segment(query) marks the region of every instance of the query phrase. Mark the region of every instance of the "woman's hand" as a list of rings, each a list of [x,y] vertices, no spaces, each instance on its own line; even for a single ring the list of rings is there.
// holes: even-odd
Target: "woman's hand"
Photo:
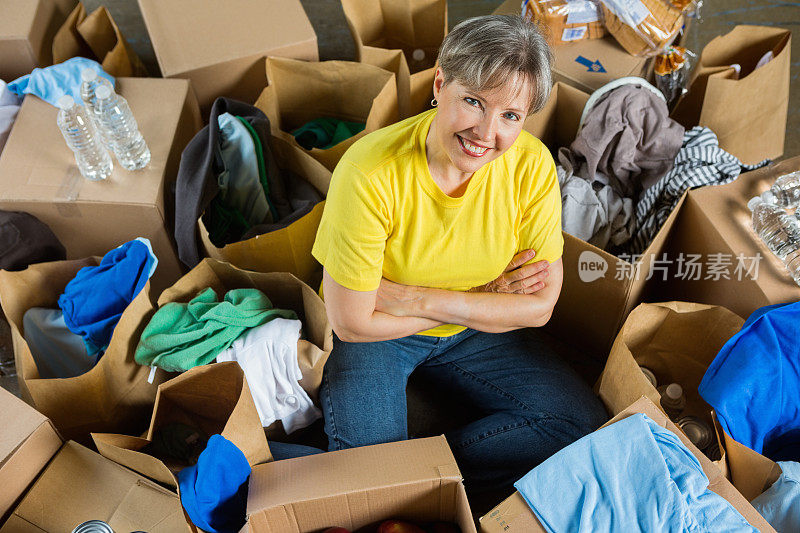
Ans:
[[[421,301],[422,297],[419,287],[404,285],[392,282],[382,277],[376,296],[375,311],[381,312],[400,317],[415,316],[415,305]]]
[[[528,249],[517,253],[501,275],[494,280],[484,285],[470,289],[470,292],[489,292],[498,293],[531,294],[545,288],[545,281],[549,275],[549,263],[545,260],[539,261],[521,266],[535,256],[535,250]]]

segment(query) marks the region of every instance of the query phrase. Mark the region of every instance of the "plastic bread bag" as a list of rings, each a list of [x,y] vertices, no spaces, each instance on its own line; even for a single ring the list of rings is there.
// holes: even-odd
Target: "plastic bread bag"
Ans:
[[[527,20],[548,27],[552,44],[562,44],[587,39],[602,38],[606,33],[601,18],[600,10],[597,0],[523,0],[521,14]]]
[[[683,25],[683,10],[664,0],[600,0],[601,9],[607,31],[612,34],[622,47],[632,55],[651,57],[659,53],[672,43]]]
[[[694,53],[680,46],[670,46],[655,56],[654,67],[656,85],[666,98],[668,108],[672,109],[679,97],[687,91],[687,84],[692,66],[696,57]]]

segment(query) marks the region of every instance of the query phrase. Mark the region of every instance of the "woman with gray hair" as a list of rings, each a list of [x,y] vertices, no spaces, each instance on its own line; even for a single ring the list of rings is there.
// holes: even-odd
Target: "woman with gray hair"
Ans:
[[[561,198],[552,156],[540,141],[521,129],[526,116],[543,108],[551,88],[551,52],[537,28],[518,17],[496,15],[470,19],[456,26],[442,43],[433,88],[435,109],[364,136],[347,151],[335,170],[312,253],[323,266],[323,291],[328,315],[335,333],[333,350],[325,367],[320,398],[331,450],[407,439],[406,384],[412,372],[423,375],[473,413],[472,422],[446,435],[471,493],[507,488],[528,470],[564,446],[599,427],[606,419],[605,411],[587,386],[534,331],[548,322],[560,292],[562,280]]]

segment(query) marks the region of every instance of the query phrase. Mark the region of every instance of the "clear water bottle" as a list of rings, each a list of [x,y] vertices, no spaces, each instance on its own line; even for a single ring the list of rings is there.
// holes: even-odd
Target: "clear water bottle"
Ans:
[[[139,130],[135,119],[126,100],[121,96],[116,94],[109,86],[101,85],[95,91],[97,99],[96,104],[97,116],[108,136],[112,149],[120,164],[127,170],[136,170],[145,167],[151,159],[151,153],[144,139]]]
[[[96,131],[82,106],[76,104],[71,96],[65,95],[58,100],[59,112],[57,118],[57,123],[70,149],[74,152],[78,168],[84,177],[91,180],[103,180],[109,177],[113,169],[113,165],[110,155],[99,139]]]
[[[778,177],[772,187],[761,195],[762,199],[768,203],[774,204],[786,209],[791,209],[800,206],[800,172],[796,171]]]
[[[768,248],[782,260],[800,243],[800,219],[789,215],[783,208],[773,204],[765,202],[762,197],[757,196],[748,201],[748,206],[753,213],[752,223],[754,229],[764,241]]]
[[[800,286],[800,246],[796,245],[794,250],[787,254],[786,258],[784,260],[787,269],[794,280]]]
[[[100,76],[94,68],[85,68],[81,73],[81,78],[80,95],[88,116],[93,122],[106,146],[111,149],[107,133],[103,129],[102,123],[98,119],[97,113],[95,92],[98,87],[102,85],[106,85],[113,90],[113,87],[110,81],[104,77]]]

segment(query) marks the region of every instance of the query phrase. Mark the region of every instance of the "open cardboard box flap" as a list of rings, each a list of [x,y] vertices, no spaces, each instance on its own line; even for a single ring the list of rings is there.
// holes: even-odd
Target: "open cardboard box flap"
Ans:
[[[337,525],[353,530],[384,519],[401,518],[426,521],[437,520],[458,522],[464,533],[475,532],[459,469],[444,436],[349,449],[254,466],[250,479],[247,512],[250,532],[310,532]]]
[[[709,481],[709,489],[723,497],[752,525],[764,533],[776,532],[766,521],[733,486],[722,473],[703,453],[699,451],[677,427],[651,400],[643,396],[606,423],[603,428],[636,413],[643,413],[661,426],[675,433],[698,460]],[[526,533],[546,531],[542,526],[519,493],[515,493],[505,500],[480,519],[481,531],[485,533]]]

